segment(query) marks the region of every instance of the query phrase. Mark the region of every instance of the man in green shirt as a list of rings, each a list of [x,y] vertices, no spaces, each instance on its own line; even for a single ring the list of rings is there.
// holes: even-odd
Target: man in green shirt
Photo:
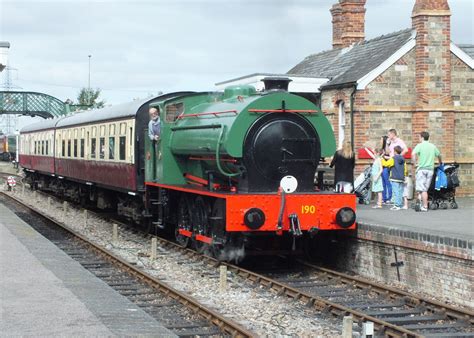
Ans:
[[[420,211],[428,211],[428,190],[430,186],[434,171],[434,165],[435,157],[437,157],[441,165],[442,159],[440,153],[436,146],[429,142],[429,133],[424,131],[420,133],[420,142],[414,149],[412,153],[413,162],[416,166],[416,190],[419,194],[419,198],[422,203]]]

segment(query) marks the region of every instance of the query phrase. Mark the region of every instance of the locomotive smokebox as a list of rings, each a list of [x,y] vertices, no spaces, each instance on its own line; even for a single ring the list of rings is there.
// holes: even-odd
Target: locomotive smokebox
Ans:
[[[265,91],[288,91],[289,84],[292,80],[286,77],[265,77],[266,78],[262,79],[263,83],[264,81]]]

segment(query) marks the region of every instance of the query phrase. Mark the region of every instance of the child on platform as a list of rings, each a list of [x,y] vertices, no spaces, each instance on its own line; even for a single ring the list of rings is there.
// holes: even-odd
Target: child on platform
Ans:
[[[381,161],[381,157],[384,151],[383,149],[380,149],[374,157],[374,161],[372,165],[371,171],[372,185],[372,192],[375,192],[377,195],[376,205],[373,206],[374,209],[382,208],[382,197],[383,185],[381,176],[383,171],[383,169]]]
[[[390,180],[392,184],[392,192],[394,196],[394,200],[395,204],[390,210],[398,210],[402,209],[404,205],[403,200],[403,196],[405,177],[405,160],[401,154],[403,149],[399,146],[394,147],[393,166],[391,169],[391,173]]]

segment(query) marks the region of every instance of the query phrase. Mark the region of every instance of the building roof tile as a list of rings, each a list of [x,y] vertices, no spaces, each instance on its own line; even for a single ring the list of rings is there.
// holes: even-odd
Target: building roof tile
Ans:
[[[304,60],[288,71],[289,74],[331,78],[328,82],[321,87],[324,87],[349,83],[353,83],[377,67],[410,40],[414,37],[414,32],[411,28],[403,30],[358,43],[346,48],[340,48],[322,52],[308,56]]]
[[[474,45],[472,44],[458,44],[456,45],[472,58],[474,59]]]

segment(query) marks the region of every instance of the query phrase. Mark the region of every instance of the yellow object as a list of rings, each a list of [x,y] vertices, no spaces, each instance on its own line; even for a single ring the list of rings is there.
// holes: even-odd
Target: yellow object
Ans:
[[[388,160],[382,157],[381,156],[382,167],[390,168],[394,166],[394,162],[393,158],[389,158]]]

